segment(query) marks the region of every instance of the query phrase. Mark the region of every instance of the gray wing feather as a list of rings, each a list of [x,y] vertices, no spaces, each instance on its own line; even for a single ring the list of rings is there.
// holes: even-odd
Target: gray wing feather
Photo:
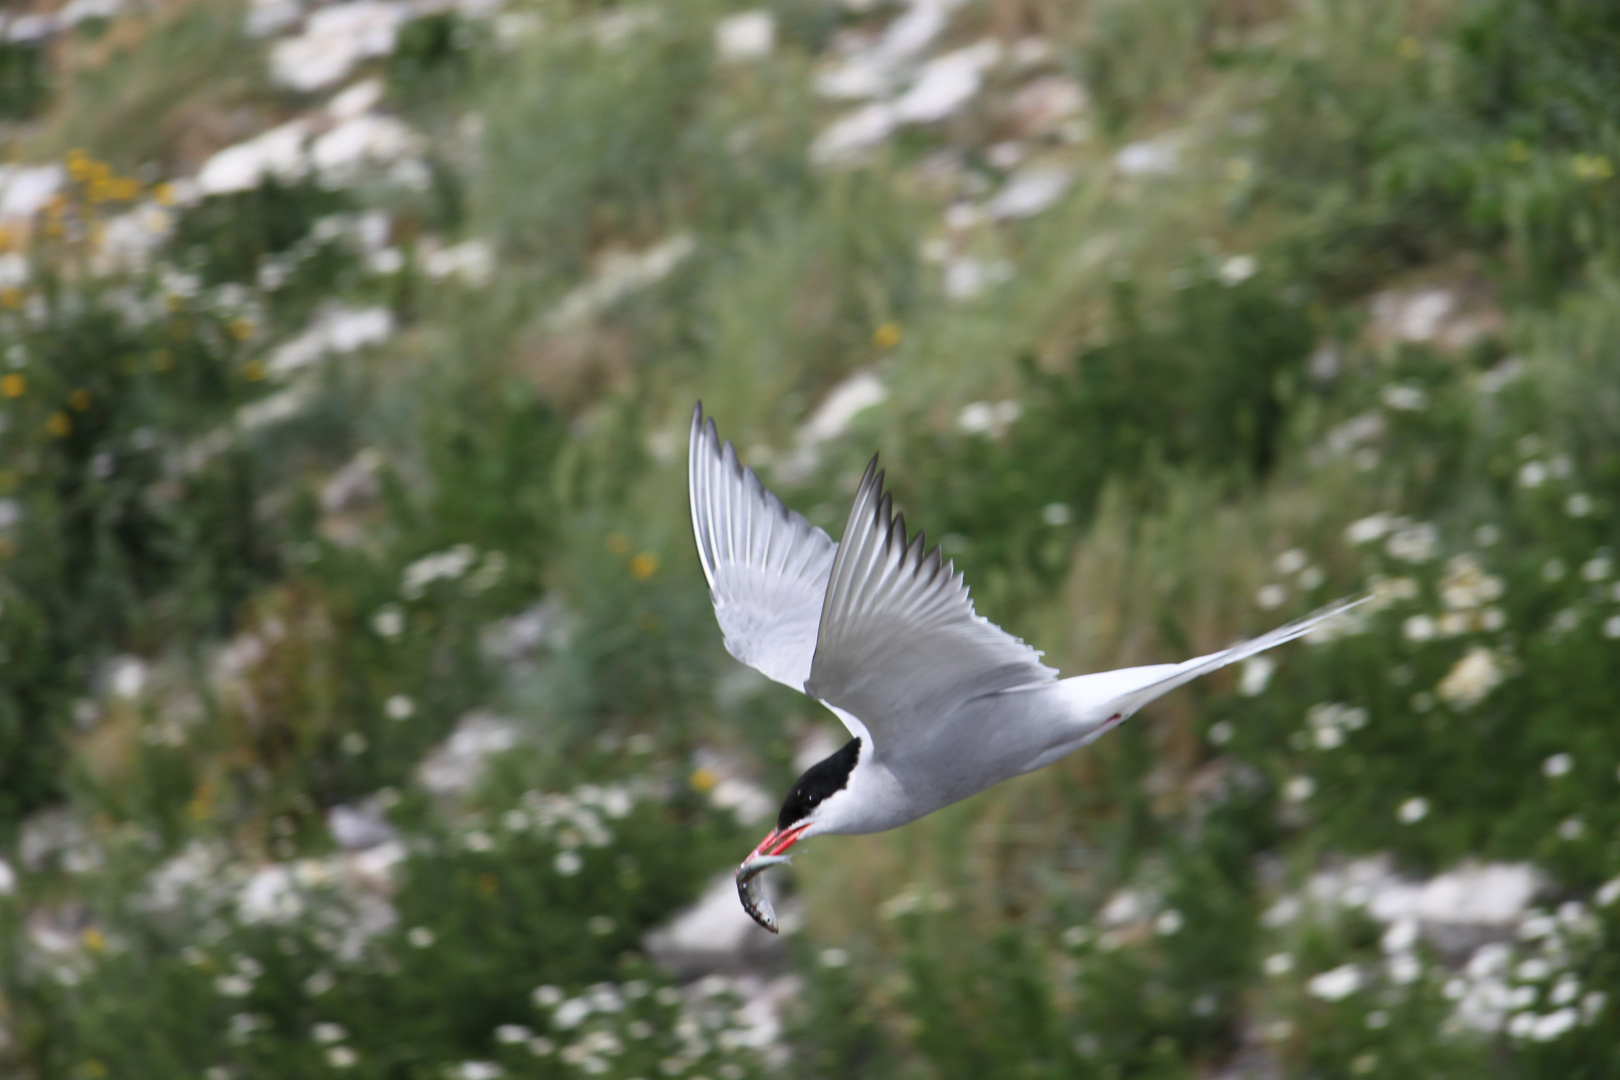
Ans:
[[[689,441],[689,496],[696,544],[726,648],[733,656],[775,680],[802,692],[810,672],[822,606],[836,547],[828,535],[785,506],[748,468],[742,466],[730,441],[721,444],[713,420],[705,422],[700,402],[693,412]]]
[[[961,576],[936,548],[928,552],[922,532],[908,543],[903,518],[895,517],[874,458],[862,481],[832,566],[807,693],[858,717],[870,731],[876,754],[893,763],[924,753],[936,741],[959,736],[949,719],[967,698],[1055,680],[1057,672],[1040,662],[1040,653],[977,614]]]

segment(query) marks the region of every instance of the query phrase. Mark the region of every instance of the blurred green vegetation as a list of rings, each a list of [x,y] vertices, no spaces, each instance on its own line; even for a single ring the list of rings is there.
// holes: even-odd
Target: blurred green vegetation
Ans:
[[[839,161],[822,139],[857,108],[818,84],[928,6],[774,2],[765,55],[724,42],[733,7],[510,3],[398,18],[342,79],[291,87],[276,67],[337,6],[253,30],[247,6],[192,0],[0,45],[1,196],[21,201],[22,163],[62,165],[60,190],[3,224],[0,347],[0,1072],[29,1078],[532,1077],[1607,1077],[1620,1074],[1620,576],[1614,563],[1620,507],[1619,9],[1603,0],[969,2],[946,12],[928,56],[993,38],[1000,52],[965,104]],[[1067,673],[1191,656],[1363,588],[1376,598],[1353,624],[1176,693],[1085,753],[894,833],[814,845],[790,878],[803,921],[746,979],[694,978],[653,965],[644,942],[763,830],[726,792],[786,790],[797,749],[831,719],[785,689],[748,680],[721,650],[687,531],[683,426],[697,397],[784,499],[836,534],[863,462],[880,448],[898,498],[966,573],[980,611],[1039,646]],[[1488,867],[1535,883],[1503,919],[1389,914],[1420,882]],[[215,154],[296,118],[309,145],[241,180]],[[1036,211],[1004,209],[1040,168],[1064,180]],[[787,987],[780,1031],[760,1021],[761,986]]]

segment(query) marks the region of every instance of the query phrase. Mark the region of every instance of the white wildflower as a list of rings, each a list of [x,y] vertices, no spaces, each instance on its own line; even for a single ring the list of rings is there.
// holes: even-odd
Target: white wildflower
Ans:
[[[1380,399],[1386,407],[1399,411],[1419,411],[1427,407],[1428,401],[1427,393],[1422,386],[1408,382],[1388,385],[1380,393]]]
[[[1397,819],[1403,824],[1415,824],[1421,821],[1428,815],[1430,808],[1428,800],[1420,796],[1416,796],[1403,801],[1397,809]]]
[[[1593,508],[1593,501],[1590,496],[1583,492],[1576,492],[1567,497],[1565,504],[1566,513],[1571,517],[1582,518],[1590,515]]]
[[[1294,964],[1294,957],[1288,953],[1276,953],[1266,958],[1263,963],[1263,970],[1268,976],[1279,977],[1292,971]]]
[[[1356,520],[1346,528],[1345,537],[1349,543],[1359,545],[1373,542],[1387,535],[1395,527],[1395,520],[1390,514],[1381,512]]]
[[[1252,697],[1263,693],[1267,687],[1276,667],[1276,661],[1265,654],[1248,658],[1242,665],[1240,680],[1240,694]]]
[[[1313,977],[1307,982],[1307,990],[1314,996],[1327,1001],[1340,1001],[1357,991],[1363,985],[1360,970],[1353,964],[1347,964]]]
[[[1274,583],[1266,585],[1259,589],[1256,594],[1255,599],[1257,606],[1264,610],[1273,610],[1279,607],[1286,601],[1287,591],[1284,585]]]
[[[1566,1007],[1536,1018],[1529,1028],[1528,1037],[1534,1041],[1548,1042],[1558,1039],[1575,1027],[1579,1020],[1579,1014],[1575,1009]]]
[[[819,955],[819,962],[824,967],[837,969],[844,967],[848,964],[849,958],[847,951],[841,948],[833,947],[823,949]]]
[[[1283,787],[1283,796],[1288,802],[1299,803],[1308,800],[1315,792],[1316,786],[1314,780],[1308,776],[1297,776],[1289,779]]]
[[[772,53],[775,39],[775,18],[769,10],[759,9],[729,15],[719,20],[715,26],[714,39],[716,52],[723,61],[737,63],[763,59]]]
[[[565,1030],[576,1027],[590,1015],[592,1008],[588,999],[581,997],[567,999],[558,1005],[552,1015],[552,1023],[555,1027]]]
[[[328,1044],[340,1042],[346,1039],[348,1034],[342,1025],[330,1022],[322,1022],[314,1025],[311,1032],[312,1037],[317,1043]]]
[[[325,1056],[328,1064],[335,1068],[350,1068],[358,1063],[358,1055],[352,1048],[342,1045],[328,1047]]]
[[[1456,709],[1469,708],[1483,700],[1505,677],[1501,664],[1492,650],[1477,646],[1460,659],[1436,687],[1436,693]]]
[[[413,716],[416,710],[415,702],[408,695],[396,694],[389,697],[385,702],[384,707],[386,715],[391,719],[397,721],[403,721]]]
[[[1574,762],[1573,756],[1566,752],[1560,752],[1552,755],[1545,759],[1542,765],[1542,771],[1544,775],[1550,778],[1562,777],[1572,770]]]
[[[563,850],[556,855],[553,861],[553,866],[556,872],[562,876],[569,877],[576,875],[582,868],[583,862],[580,856],[573,850]]]
[[[1438,633],[1438,624],[1431,616],[1419,614],[1407,618],[1402,625],[1403,635],[1407,641],[1418,643],[1426,642],[1434,639]]]
[[[1439,539],[1438,530],[1432,523],[1417,523],[1400,529],[1390,536],[1385,546],[1386,552],[1392,557],[1408,563],[1421,564],[1432,560],[1437,552]]]
[[[1401,953],[1391,957],[1388,962],[1388,970],[1391,981],[1399,985],[1409,985],[1420,978],[1423,970],[1421,962],[1411,953]]]
[[[528,1042],[533,1036],[531,1030],[523,1025],[513,1024],[502,1024],[495,1029],[495,1038],[498,1043],[509,1045]]]
[[[1277,574],[1284,576],[1296,574],[1308,564],[1308,557],[1302,549],[1294,548],[1281,553],[1274,561],[1274,569]]]
[[[401,609],[395,605],[387,605],[374,613],[371,622],[373,630],[379,635],[385,638],[395,638],[404,632],[405,625],[405,617]]]
[[[418,949],[427,948],[434,944],[436,938],[434,932],[426,926],[417,926],[409,930],[406,936],[409,944]]]
[[[1525,462],[1520,468],[1518,474],[1518,483],[1524,488],[1536,488],[1542,485],[1548,477],[1548,471],[1545,463],[1536,460]]]
[[[1446,572],[1440,583],[1440,595],[1445,606],[1452,611],[1469,611],[1486,605],[1500,598],[1505,590],[1502,579],[1486,573],[1476,558],[1471,553],[1455,556],[1448,564]]]

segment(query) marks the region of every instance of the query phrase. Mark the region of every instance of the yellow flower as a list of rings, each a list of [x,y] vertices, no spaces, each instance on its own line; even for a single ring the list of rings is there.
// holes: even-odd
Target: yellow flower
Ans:
[[[71,407],[78,411],[86,411],[91,407],[92,397],[88,391],[82,388],[73,391],[69,396],[68,400]]]
[[[263,362],[256,359],[244,364],[243,377],[249,381],[262,381],[266,376],[267,372]]]
[[[92,926],[81,931],[81,941],[87,949],[93,952],[102,952],[106,947],[106,938],[100,930]]]
[[[699,768],[690,775],[689,782],[693,790],[701,794],[710,791],[718,782],[718,777],[715,772],[707,768]]]
[[[160,183],[153,190],[152,194],[155,201],[162,206],[170,206],[174,201],[174,188],[168,183]]]
[[[253,334],[254,326],[252,322],[244,318],[240,318],[231,322],[229,326],[230,333],[238,340],[245,340]]]
[[[639,581],[643,581],[651,577],[658,569],[660,564],[657,556],[651,553],[644,552],[634,557],[629,564],[629,569],[632,577]]]
[[[12,373],[0,378],[0,391],[5,397],[15,399],[26,393],[27,385],[26,376],[20,373]]]
[[[1410,36],[1400,38],[1396,48],[1397,54],[1402,60],[1412,61],[1420,58],[1423,54],[1423,44],[1415,38]]]
[[[20,289],[13,287],[8,287],[0,290],[0,306],[9,309],[15,309],[21,306],[23,295]]]
[[[902,340],[902,331],[897,323],[890,321],[884,323],[877,327],[873,334],[873,341],[878,347],[886,349],[893,348]]]
[[[1599,181],[1611,179],[1614,174],[1613,165],[1605,155],[1575,154],[1571,160],[1571,170],[1578,179]]]
[[[72,423],[66,413],[58,411],[52,414],[46,422],[46,430],[52,437],[61,438],[66,436],[72,431]]]
[[[65,156],[65,164],[70,177],[76,181],[83,181],[89,176],[91,171],[92,161],[84,151],[79,149],[74,149],[67,152]]]

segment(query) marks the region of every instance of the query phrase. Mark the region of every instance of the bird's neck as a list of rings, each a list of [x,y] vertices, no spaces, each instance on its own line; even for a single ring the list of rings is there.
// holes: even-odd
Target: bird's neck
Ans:
[[[852,835],[872,833],[894,828],[922,816],[928,809],[919,807],[875,754],[863,752],[850,776],[846,787],[824,803],[817,822],[817,833]]]

